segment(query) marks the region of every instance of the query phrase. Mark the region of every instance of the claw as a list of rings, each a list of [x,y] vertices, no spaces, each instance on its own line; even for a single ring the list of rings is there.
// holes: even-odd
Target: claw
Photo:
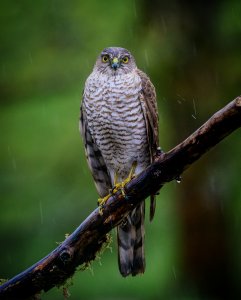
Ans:
[[[103,206],[111,196],[111,194],[108,194],[108,195],[102,198],[99,198],[97,202],[98,202],[99,210],[99,214],[102,215],[103,215]]]
[[[131,168],[130,172],[128,176],[123,182],[117,183],[117,172],[115,175],[114,183],[114,187],[112,191],[114,193],[115,193],[119,190],[121,190],[121,192],[124,198],[125,196],[126,198],[125,190],[125,188],[124,190],[126,184],[130,182],[135,176],[135,172],[137,164],[137,163],[138,162],[134,161]]]
[[[118,177],[117,172],[115,173],[114,180],[114,185],[113,189],[111,189],[108,195],[102,198],[99,198],[98,200],[99,210],[99,214],[102,215],[103,215],[103,207],[104,205],[110,197],[118,191],[120,190],[124,198],[125,196],[126,198],[125,189],[125,185],[131,181],[135,176],[135,172],[137,164],[136,160],[135,162],[133,162],[130,172],[128,176],[123,182],[117,183]]]

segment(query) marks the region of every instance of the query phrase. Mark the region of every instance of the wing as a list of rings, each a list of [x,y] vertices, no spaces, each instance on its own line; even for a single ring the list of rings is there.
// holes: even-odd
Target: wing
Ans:
[[[152,163],[156,155],[159,144],[158,116],[158,111],[156,99],[156,94],[155,89],[152,83],[149,78],[145,73],[140,70],[137,70],[138,75],[140,76],[142,85],[142,89],[140,95],[140,99],[144,115],[147,132],[150,155],[151,161]],[[150,220],[152,220],[154,216],[155,210],[155,195],[151,195],[150,214]]]
[[[80,130],[84,142],[85,152],[88,164],[94,179],[95,185],[100,197],[104,197],[109,194],[109,190],[111,189],[111,178],[100,150],[98,148],[91,134],[89,129],[87,117],[85,109],[84,100],[81,106],[80,112],[81,110],[80,119]]]
[[[151,158],[151,163],[154,159],[157,151],[157,149],[159,147],[158,120],[159,122],[158,115],[158,111],[156,99],[156,94],[155,89],[152,83],[149,78],[145,73],[140,70],[137,71],[141,79],[142,84],[142,88],[140,98],[144,114],[147,131],[148,137],[149,147]]]

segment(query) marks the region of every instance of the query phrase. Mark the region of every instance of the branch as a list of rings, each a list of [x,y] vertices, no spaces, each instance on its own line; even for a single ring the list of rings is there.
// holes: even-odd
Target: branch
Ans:
[[[108,239],[107,233],[113,228],[117,226],[125,216],[127,216],[134,207],[148,196],[157,192],[164,184],[177,178],[188,168],[204,154],[232,132],[241,126],[241,97],[238,97],[212,116],[209,120],[185,140],[167,153],[163,153],[144,171],[125,186],[125,196],[119,191],[109,199],[103,208],[103,214],[101,215],[97,207],[83,222],[64,242],[44,258],[29,268],[0,286],[0,299],[25,299],[43,291],[47,291],[53,287],[63,284],[67,279],[73,275],[78,266],[89,262],[94,259]]]

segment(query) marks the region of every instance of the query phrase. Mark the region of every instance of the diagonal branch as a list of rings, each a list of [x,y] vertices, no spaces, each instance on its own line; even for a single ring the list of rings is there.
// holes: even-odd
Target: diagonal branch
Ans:
[[[166,183],[175,179],[204,154],[223,139],[241,126],[241,97],[238,97],[213,115],[208,121],[181,143],[167,153],[162,153],[153,164],[152,164],[144,171],[125,186],[126,195],[124,197],[120,191],[112,196],[104,206],[102,216],[99,212],[98,208],[94,210],[72,234],[59,246],[44,258],[29,268],[0,286],[0,299],[25,299],[42,291],[47,291],[53,287],[63,284],[67,279],[73,275],[77,267],[82,264],[87,263],[95,258],[98,251],[100,251],[103,244],[106,243],[108,238],[106,234],[113,228],[118,225],[125,216],[139,203],[149,195],[155,193]]]

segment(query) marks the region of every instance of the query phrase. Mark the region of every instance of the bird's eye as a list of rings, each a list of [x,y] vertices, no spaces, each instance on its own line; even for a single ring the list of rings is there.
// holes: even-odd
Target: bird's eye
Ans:
[[[124,58],[123,56],[122,62],[126,64],[129,62],[129,58],[130,57],[126,56]]]
[[[109,61],[109,59],[108,55],[103,55],[102,58],[102,62],[104,62],[105,63]]]

